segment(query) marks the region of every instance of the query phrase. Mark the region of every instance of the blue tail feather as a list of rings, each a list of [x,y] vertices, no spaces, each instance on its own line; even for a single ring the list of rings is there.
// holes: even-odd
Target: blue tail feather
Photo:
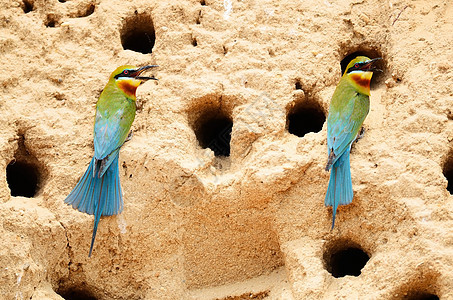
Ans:
[[[335,223],[336,212],[339,205],[346,205],[352,202],[353,196],[352,183],[350,169],[350,148],[348,148],[338,159],[333,165],[331,170],[328,188],[325,199],[325,206],[333,206],[332,228],[333,230]]]
[[[96,166],[96,161],[95,157],[91,160],[90,164],[85,173],[72,191],[65,200],[65,203],[80,211],[91,215],[95,215],[92,238],[89,256],[91,256],[99,221],[101,216],[107,216],[119,214],[123,208],[123,202],[119,176],[118,161],[118,153],[117,151],[116,156],[111,164],[101,177],[93,176]]]

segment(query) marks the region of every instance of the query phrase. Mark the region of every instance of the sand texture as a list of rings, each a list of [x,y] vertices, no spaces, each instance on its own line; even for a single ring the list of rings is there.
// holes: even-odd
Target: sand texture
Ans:
[[[366,0],[281,0],[183,0],[179,1],[111,0],[0,0],[0,171],[0,299],[185,299],[190,300],[289,299],[453,299],[453,197],[446,185],[453,182],[453,5],[452,1]],[[92,257],[88,258],[94,217],[76,211],[62,202],[85,171],[93,154],[93,127],[95,104],[111,72],[121,64],[157,64],[161,67],[150,72],[160,80],[146,83],[137,89],[137,115],[132,126],[133,138],[120,149],[120,171],[124,200],[123,214],[101,218]],[[372,83],[370,112],[364,124],[365,134],[351,151],[351,169],[354,192],[354,203],[339,208],[335,230],[330,230],[332,210],[323,205],[330,173],[323,171],[327,160],[325,119],[333,91],[341,76],[340,62],[351,53],[384,58]],[[359,276],[334,277],[334,254],[353,247],[369,257]],[[229,156],[219,155],[211,149],[223,147],[205,139],[220,121],[233,123]],[[37,182],[30,195],[15,195],[5,171],[18,166],[19,191],[25,189],[26,177],[34,174]],[[305,136],[293,134],[291,115],[304,121],[294,129],[310,128]]]

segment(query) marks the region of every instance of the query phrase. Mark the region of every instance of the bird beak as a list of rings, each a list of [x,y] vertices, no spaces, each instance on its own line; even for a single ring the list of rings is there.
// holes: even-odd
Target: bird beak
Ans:
[[[375,59],[368,60],[366,64],[362,66],[361,70],[368,71],[383,71],[380,69],[376,68],[375,63],[380,60],[382,60],[382,58],[375,58]]]
[[[144,81],[151,80],[158,80],[158,79],[152,76],[150,77],[140,76],[141,73],[148,69],[155,68],[153,67],[158,67],[158,65],[147,65],[139,68],[132,74],[131,75],[136,79]]]

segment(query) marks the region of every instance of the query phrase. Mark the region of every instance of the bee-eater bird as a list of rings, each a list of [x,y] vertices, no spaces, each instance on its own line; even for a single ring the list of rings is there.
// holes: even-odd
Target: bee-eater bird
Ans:
[[[131,136],[129,131],[134,120],[136,111],[136,90],[139,85],[148,80],[157,78],[140,76],[143,71],[158,66],[149,65],[138,68],[130,65],[124,65],[119,67],[111,74],[108,82],[102,92],[96,105],[96,111],[94,129],[94,155],[86,171],[75,187],[65,200],[67,204],[80,211],[95,216],[89,257],[91,256],[96,235],[98,224],[101,216],[109,216],[119,214],[123,208],[122,193],[120,183],[118,164],[119,151],[121,147]]]
[[[325,170],[327,171],[331,170],[328,188],[325,198],[325,206],[333,206],[332,229],[334,229],[336,213],[338,205],[346,205],[352,202],[353,194],[350,167],[350,153],[351,145],[356,138],[369,111],[370,82],[374,71],[377,70],[374,65],[376,61],[382,58],[371,59],[364,56],[358,56],[349,63],[332,97],[327,120],[327,133],[328,161]]]

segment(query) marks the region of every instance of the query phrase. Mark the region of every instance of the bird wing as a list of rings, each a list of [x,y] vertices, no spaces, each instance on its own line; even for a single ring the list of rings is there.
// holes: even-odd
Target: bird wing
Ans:
[[[114,159],[116,153],[126,140],[129,131],[135,114],[135,110],[131,109],[131,103],[126,100],[114,103],[107,107],[101,106],[97,106],[94,130],[94,138],[95,158],[102,162],[100,167],[98,176],[102,176]]]
[[[94,129],[94,140],[95,156],[98,161],[103,159],[121,146],[126,138],[129,128],[125,128],[122,123],[121,120],[124,114],[124,108],[120,108],[113,112],[108,111],[102,112],[97,110]]]
[[[329,153],[329,159],[331,156],[333,160],[331,163],[332,164],[346,151],[355,138],[368,112],[368,110],[359,106],[366,103],[360,103],[368,96],[357,93],[354,94],[341,109],[329,114],[328,119],[327,142]],[[334,154],[332,157],[331,152]]]

